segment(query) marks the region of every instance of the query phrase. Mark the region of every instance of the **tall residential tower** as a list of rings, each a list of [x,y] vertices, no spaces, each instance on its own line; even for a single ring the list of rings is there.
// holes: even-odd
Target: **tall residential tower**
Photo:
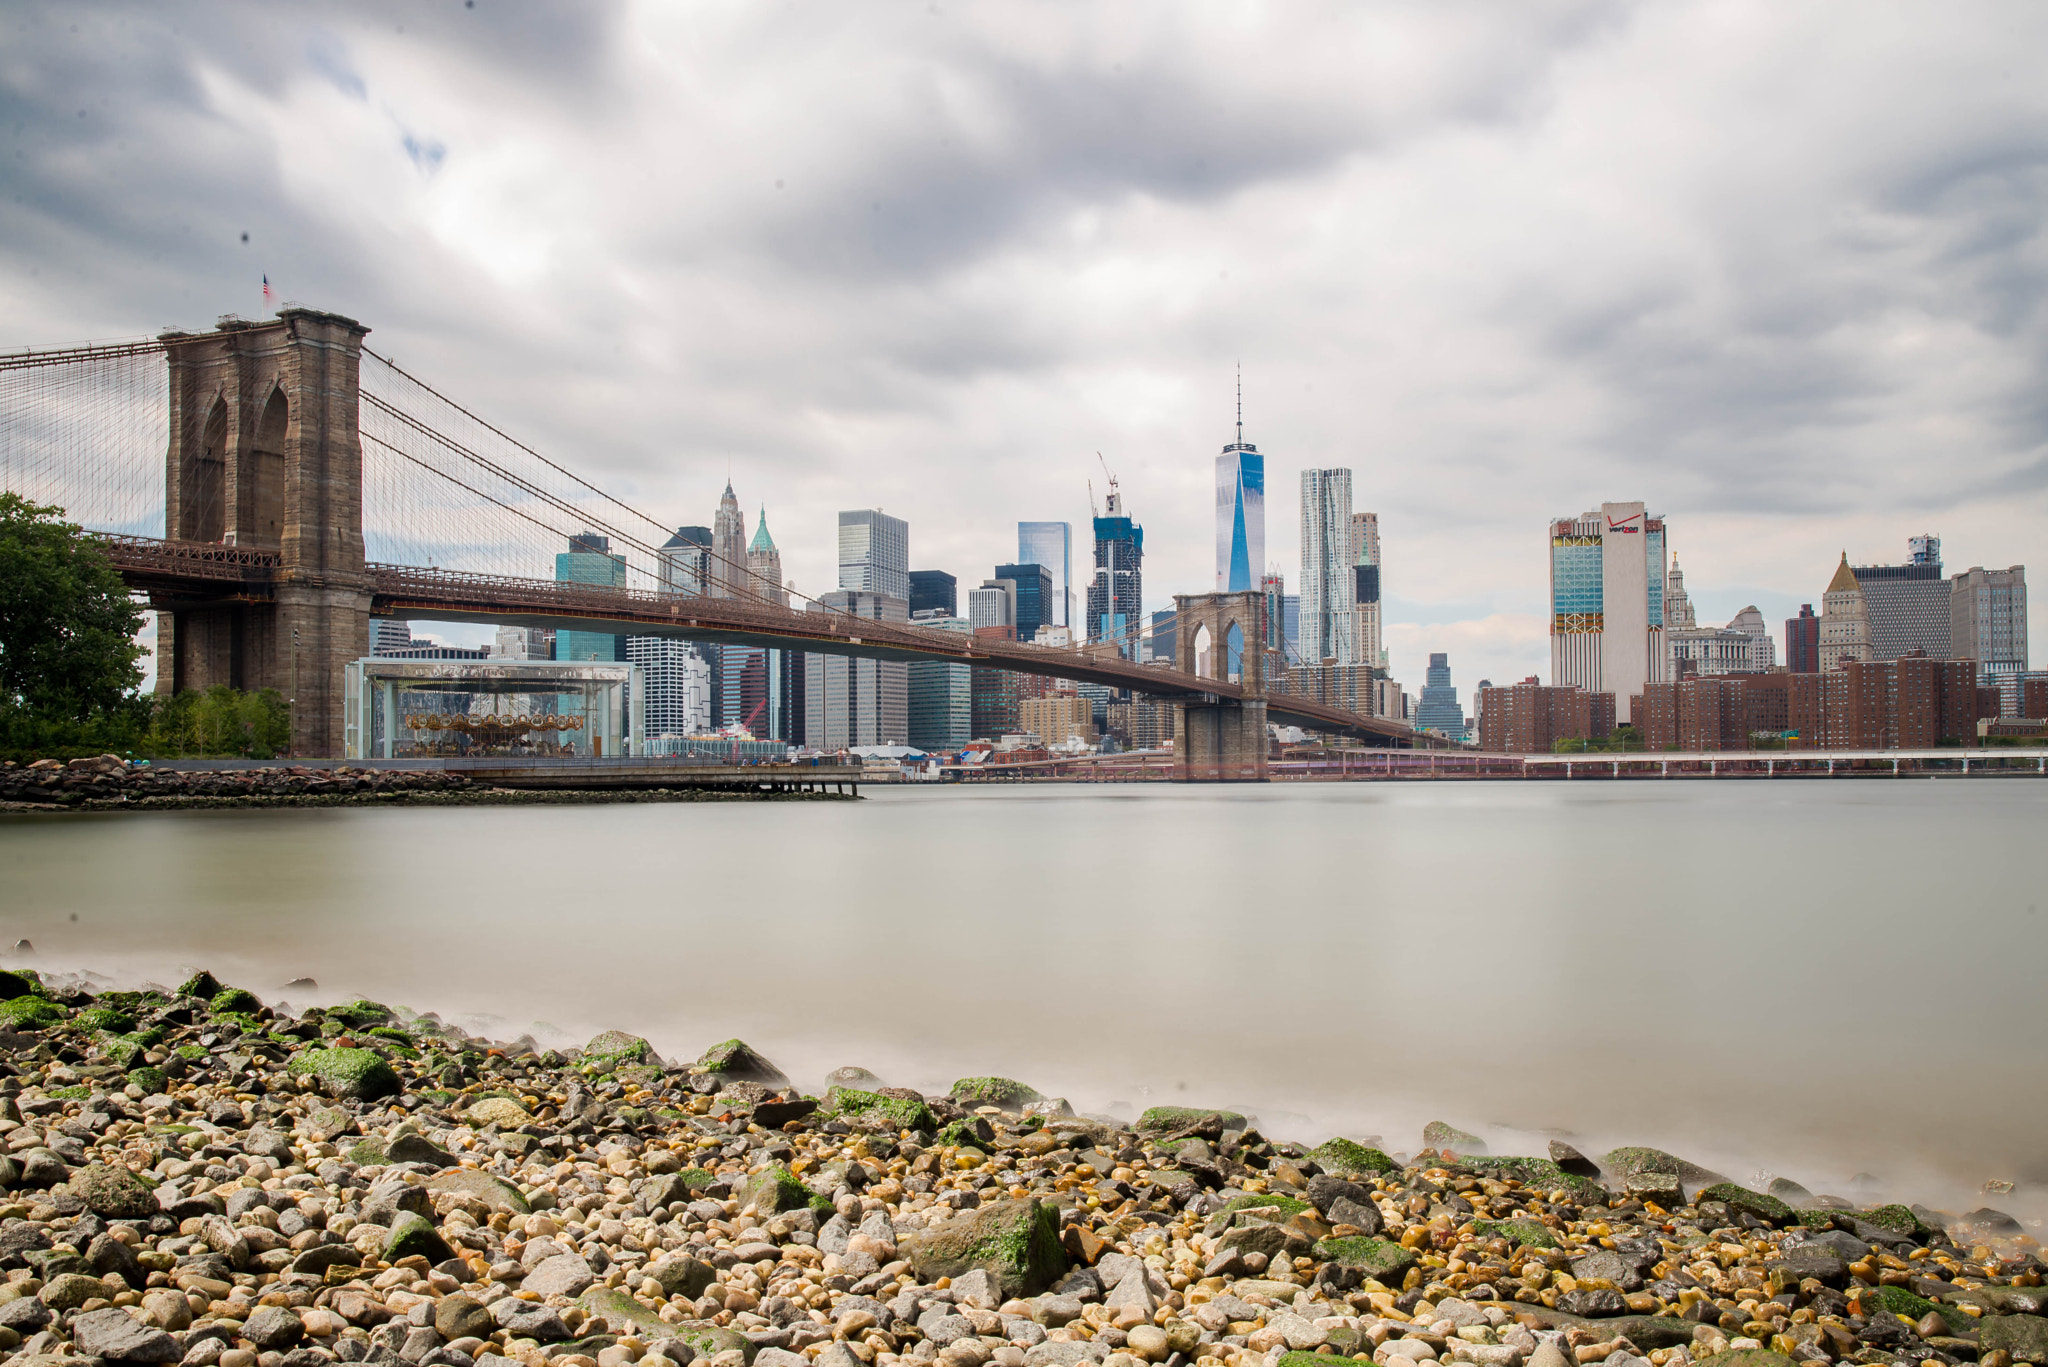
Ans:
[[[1355,664],[1357,646],[1355,561],[1351,470],[1339,468],[1304,470],[1301,475],[1300,551],[1301,555],[1299,656],[1302,663],[1315,664],[1331,659],[1339,664]]]

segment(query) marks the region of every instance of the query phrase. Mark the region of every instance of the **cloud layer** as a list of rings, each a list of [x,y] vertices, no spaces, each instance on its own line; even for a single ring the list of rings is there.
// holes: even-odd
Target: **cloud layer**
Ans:
[[[707,522],[728,470],[749,513],[765,502],[791,578],[812,593],[832,586],[836,510],[877,504],[911,520],[913,562],[976,582],[1014,554],[1016,519],[1070,518],[1082,540],[1099,449],[1147,531],[1147,591],[1156,604],[1211,582],[1212,456],[1231,435],[1233,366],[1244,363],[1247,437],[1269,453],[1269,553],[1294,582],[1298,469],[1344,465],[1381,519],[1397,676],[1418,687],[1426,650],[1449,648],[1459,684],[1547,672],[1544,521],[1610,499],[1643,498],[1667,516],[1703,621],[1756,602],[1773,621],[1818,598],[1836,557],[1897,559],[1912,532],[1942,533],[1953,568],[2046,559],[2048,194],[2048,13],[2020,3],[1830,7],[1563,0],[1497,5],[544,6],[541,4],[47,8],[10,17],[0,67],[8,175],[0,206],[0,292],[9,346],[133,334],[259,310],[263,272],[285,297],[363,318],[381,351],[671,523]]]

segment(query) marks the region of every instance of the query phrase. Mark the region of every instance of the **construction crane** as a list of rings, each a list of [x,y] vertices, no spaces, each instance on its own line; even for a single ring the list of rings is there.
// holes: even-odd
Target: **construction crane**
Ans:
[[[754,722],[758,719],[767,706],[767,700],[763,699],[739,724],[731,736],[730,762],[736,766],[740,763],[739,747],[741,730],[752,735]]]

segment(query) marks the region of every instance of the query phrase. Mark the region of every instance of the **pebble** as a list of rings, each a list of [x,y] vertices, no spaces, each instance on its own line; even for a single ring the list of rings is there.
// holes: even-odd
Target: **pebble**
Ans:
[[[1608,1188],[1550,1161],[1424,1151],[1409,1163],[1335,1141],[1314,1151],[1266,1140],[1244,1116],[1158,1109],[1133,1127],[1044,1105],[1018,1084],[968,1079],[949,1097],[855,1089],[818,1110],[752,1050],[721,1047],[695,1066],[664,1063],[645,1042],[607,1031],[586,1051],[542,1052],[529,1040],[491,1041],[369,1002],[287,1014],[203,974],[177,991],[91,992],[82,981],[3,974],[15,1076],[0,1080],[0,1128],[22,1180],[0,1196],[0,1332],[23,1360],[128,1343],[139,1360],[247,1367],[400,1360],[429,1367],[633,1367],[742,1367],[876,1367],[1139,1367],[1265,1367],[1274,1353],[1315,1352],[1396,1367],[1451,1361],[1479,1367],[1692,1367],[1696,1357],[1752,1344],[1820,1362],[1950,1337],[1943,1310],[1976,1318],[2041,1310],[2039,1250],[2011,1219],[1987,1208],[1897,1236],[1902,1208],[1841,1205],[1800,1225],[1766,1196],[1718,1186],[1672,1208],[1641,1200],[1680,1160],[1639,1148],[1569,1163],[1614,1177]],[[1063,1252],[946,1261],[948,1248],[988,1249],[1002,1220],[1040,1220]]]

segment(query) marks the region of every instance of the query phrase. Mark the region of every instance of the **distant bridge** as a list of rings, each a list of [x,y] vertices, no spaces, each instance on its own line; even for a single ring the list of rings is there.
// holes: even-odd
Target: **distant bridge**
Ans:
[[[1268,689],[1263,595],[1211,594],[1177,597],[1177,660],[1201,662],[1203,673],[1133,662],[1126,641],[1057,649],[862,617],[819,604],[793,611],[782,585],[759,582],[745,566],[728,566],[716,593],[677,591],[647,530],[661,524],[464,410],[361,344],[368,328],[340,316],[290,307],[269,323],[225,320],[216,332],[0,356],[0,486],[60,507],[103,536],[116,569],[159,611],[159,687],[280,687],[292,692],[295,754],[338,754],[342,740],[342,667],[365,651],[372,616],[669,637],[898,661],[942,661],[1132,690],[1176,705],[1175,778],[1255,781],[1266,777],[1269,720],[1381,747],[1457,748],[1407,726]],[[613,587],[381,561],[368,554],[369,541],[425,559],[531,566],[585,530],[606,533],[633,585]]]

